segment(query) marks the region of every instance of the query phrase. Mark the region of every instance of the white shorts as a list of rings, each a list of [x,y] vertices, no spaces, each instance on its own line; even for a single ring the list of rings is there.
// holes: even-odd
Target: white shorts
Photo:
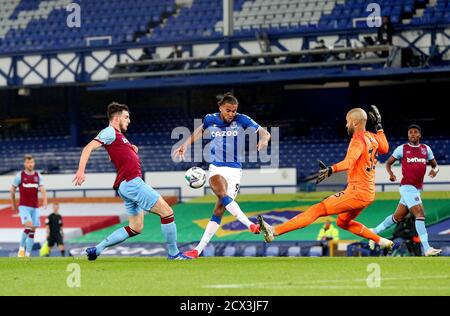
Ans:
[[[240,185],[242,174],[242,169],[237,168],[225,167],[220,167],[210,164],[209,169],[209,178],[210,178],[216,175],[220,175],[226,179],[228,185],[227,188],[227,195],[234,199],[235,199],[238,193]]]

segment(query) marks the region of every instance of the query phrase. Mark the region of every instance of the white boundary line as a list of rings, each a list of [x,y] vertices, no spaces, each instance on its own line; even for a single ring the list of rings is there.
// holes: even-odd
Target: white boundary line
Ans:
[[[323,288],[367,288],[367,286],[325,285],[320,284],[339,283],[355,283],[366,282],[366,279],[349,279],[347,280],[319,280],[304,282],[275,282],[259,283],[237,284],[225,284],[205,285],[201,287],[205,288],[224,289],[247,288],[291,288],[300,287]],[[401,277],[382,278],[382,281],[397,281],[420,280],[443,279],[450,279],[450,275],[446,275],[438,276],[434,275],[434,276]],[[382,286],[382,288],[391,288],[395,289],[404,287],[398,286]],[[442,288],[450,291],[450,286]],[[433,286],[429,289],[440,289]],[[421,290],[427,287],[420,286]],[[408,286],[408,288],[413,288],[415,287]]]

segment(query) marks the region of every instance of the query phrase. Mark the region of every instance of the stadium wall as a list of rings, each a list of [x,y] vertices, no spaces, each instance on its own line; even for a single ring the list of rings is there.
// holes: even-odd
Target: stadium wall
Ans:
[[[110,197],[116,194],[111,188],[115,178],[115,173],[98,173],[94,174],[87,174],[86,181],[81,188],[76,187],[72,184],[73,174],[57,175],[44,175],[44,179],[47,190],[57,190],[56,197]],[[285,169],[252,169],[244,170],[241,186],[255,186],[251,188],[243,188],[243,193],[257,193],[268,194],[272,193],[272,187],[278,187],[275,193],[292,193],[296,192],[297,173],[295,168],[289,168]],[[179,196],[180,198],[199,197],[204,195],[205,190],[195,190],[188,187],[184,179],[184,172],[151,172],[145,173],[145,181],[156,188],[164,195]],[[9,195],[8,191],[15,175],[9,175],[7,176],[0,176],[0,199],[8,199]],[[53,191],[48,195],[52,197]]]
[[[250,194],[295,193],[297,189],[297,172],[295,168],[288,168],[284,169],[246,169],[243,174],[241,186],[241,193]],[[56,197],[112,197],[116,194],[111,188],[115,178],[115,173],[97,173],[87,175],[85,184],[80,188],[75,188],[72,183],[73,178],[73,174],[57,175],[44,175],[46,190],[56,190]],[[149,172],[145,173],[146,182],[159,189],[163,195],[179,196],[182,199],[202,196],[209,192],[208,188],[197,190],[191,189],[186,184],[184,180],[184,172]],[[450,191],[450,165],[440,166],[440,171],[436,179],[432,179],[426,176],[424,190],[427,191]],[[383,164],[379,164],[376,175],[377,191],[397,191],[399,182],[391,183],[387,172]],[[0,176],[0,199],[9,199],[9,191],[14,175],[8,175],[4,176]],[[401,179],[401,166],[394,166],[393,170],[399,179]],[[53,191],[48,196],[53,197]],[[341,178],[345,181],[345,176]],[[343,187],[345,182],[341,182]]]

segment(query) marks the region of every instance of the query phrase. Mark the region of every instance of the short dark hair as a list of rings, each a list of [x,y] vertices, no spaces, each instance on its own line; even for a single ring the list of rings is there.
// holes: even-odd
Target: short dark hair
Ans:
[[[33,155],[29,154],[25,154],[24,157],[24,161],[31,160],[35,159],[34,158]]]
[[[421,134],[421,127],[417,124],[412,124],[408,127],[408,131],[412,129],[417,129]]]
[[[227,93],[225,93],[222,98],[218,103],[219,106],[221,106],[225,104],[232,104],[239,105],[239,103],[236,97],[235,97],[229,92]]]
[[[116,102],[112,102],[114,103],[109,104],[107,108],[107,113],[109,121],[110,120],[118,113],[120,113],[125,110],[129,112],[129,109],[127,105],[118,103]]]

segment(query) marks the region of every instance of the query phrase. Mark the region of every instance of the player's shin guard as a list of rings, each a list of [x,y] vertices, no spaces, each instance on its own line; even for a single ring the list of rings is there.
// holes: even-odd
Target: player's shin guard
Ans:
[[[239,205],[229,196],[227,195],[221,199],[222,204],[225,206],[226,210],[230,212],[232,215],[236,217],[238,221],[245,225],[249,230],[251,225],[254,225],[243,212],[240,208]]]
[[[98,256],[103,252],[105,248],[111,247],[121,243],[127,239],[135,236],[139,234],[139,233],[135,231],[128,226],[127,227],[123,227],[116,230],[99,244],[96,247],[96,252]]]
[[[218,216],[213,215],[210,222],[208,223],[203,236],[201,240],[195,249],[197,250],[199,255],[203,250],[210,241],[220,227],[221,220],[222,218]]]
[[[420,238],[421,243],[424,249],[424,252],[428,252],[427,251],[430,247],[429,243],[428,242],[428,234],[425,225],[425,218],[423,217],[418,217],[417,219],[416,217],[415,224],[416,230]]]
[[[177,230],[176,225],[174,220],[174,216],[172,213],[172,215],[165,217],[161,217],[161,230],[167,244],[167,249],[169,256],[175,256],[180,252],[177,246]]]
[[[324,203],[319,203],[312,206],[304,212],[300,214],[288,221],[274,228],[276,236],[281,235],[297,229],[303,228],[313,223],[320,217],[327,215],[327,211]]]
[[[35,233],[34,231],[30,231],[26,240],[26,254],[29,255],[31,254],[33,248],[34,242]]]
[[[397,222],[394,217],[394,215],[389,215],[385,220],[374,229],[374,233],[378,234],[391,227],[392,225],[397,224]]]
[[[20,245],[21,248],[25,248],[26,246],[26,241],[30,232],[30,229],[25,229],[22,234],[21,238]]]

